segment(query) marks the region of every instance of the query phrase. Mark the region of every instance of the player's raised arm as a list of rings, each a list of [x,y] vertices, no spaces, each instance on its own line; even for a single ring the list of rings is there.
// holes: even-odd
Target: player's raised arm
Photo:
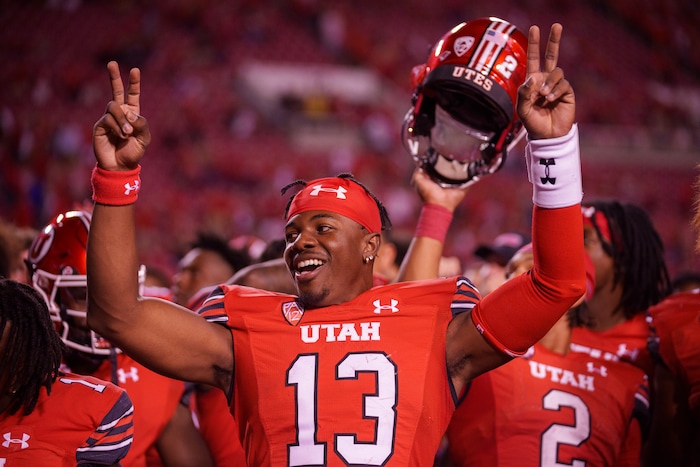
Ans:
[[[517,108],[519,116],[528,134],[526,158],[529,179],[533,186],[533,241],[534,265],[531,273],[510,280],[484,298],[473,311],[470,319],[456,319],[449,329],[448,358],[454,365],[456,379],[464,381],[503,362],[493,350],[503,355],[520,355],[544,336],[551,327],[585,292],[585,277],[583,253],[583,230],[580,209],[582,189],[577,127],[574,123],[575,105],[573,89],[557,65],[562,29],[561,25],[555,23],[551,29],[543,61],[541,59],[539,28],[532,26],[528,34],[527,77],[519,90]],[[490,348],[474,343],[472,325],[476,328]]]
[[[139,164],[151,139],[148,122],[140,113],[140,71],[135,68],[130,71],[128,87],[124,89],[117,62],[109,62],[108,68],[113,98],[93,129],[93,147],[97,163],[92,176],[94,208],[89,235],[87,255],[88,299],[88,322],[93,329],[141,363],[168,376],[222,386],[221,373],[231,372],[233,361],[230,336],[223,327],[210,324],[192,312],[166,301],[140,298],[138,291],[138,257],[135,236],[134,204],[141,188]]]

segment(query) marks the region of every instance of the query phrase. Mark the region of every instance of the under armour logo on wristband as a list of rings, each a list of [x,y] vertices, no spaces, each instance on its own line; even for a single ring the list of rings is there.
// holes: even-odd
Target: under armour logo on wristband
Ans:
[[[128,184],[130,183],[126,183],[124,184],[125,192],[124,190],[124,195],[129,195],[133,192],[135,193],[139,191],[140,187],[140,184],[138,178],[136,181],[135,179],[133,185]]]
[[[550,165],[556,165],[555,159],[549,158],[551,159],[540,159],[539,164],[545,166],[545,177],[541,177],[541,183],[544,184],[550,183],[555,186],[556,181],[556,177],[552,178],[549,175],[549,169]]]

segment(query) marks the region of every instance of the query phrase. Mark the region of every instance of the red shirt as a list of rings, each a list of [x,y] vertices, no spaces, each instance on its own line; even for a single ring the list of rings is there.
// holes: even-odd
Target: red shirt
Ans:
[[[626,361],[642,369],[647,375],[651,375],[653,371],[653,362],[647,346],[651,333],[645,314],[641,313],[608,330],[599,332],[582,327],[573,327],[571,350],[580,353],[587,353],[593,357],[605,360],[617,360]]]
[[[293,296],[236,286],[224,286],[212,294],[200,311],[209,321],[220,323],[231,329],[235,358],[232,410],[251,466],[304,465],[345,466],[349,464],[413,466],[432,465],[440,441],[455,407],[454,391],[447,373],[445,353],[446,329],[454,313],[470,310],[480,297],[467,280],[455,278],[414,283],[402,283],[373,288],[345,304],[305,311],[299,308]]]
[[[131,447],[134,436],[133,423],[134,409],[126,391],[112,384],[93,377],[65,373],[54,382],[49,396],[43,387],[37,405],[31,414],[24,416],[21,410],[13,415],[0,415],[0,464],[4,467],[62,467],[88,465],[111,465],[122,460]]]
[[[150,370],[139,364],[124,353],[117,353],[116,384],[127,391],[133,403],[135,411],[134,420],[134,442],[129,453],[122,462],[122,467],[144,467],[148,464],[146,455],[149,448],[154,446],[166,426],[169,422],[184,392],[184,382],[165,377]],[[112,366],[108,358],[102,364],[94,374],[99,379],[112,380]]]
[[[245,452],[239,439],[238,428],[231,414],[225,394],[216,387],[207,391],[197,390],[194,395],[194,410],[199,426],[199,430],[207,445],[216,466],[247,466]]]
[[[519,357],[474,379],[463,402],[458,407],[447,431],[448,450],[455,466],[498,466],[575,465],[604,466],[639,465],[641,442],[638,421],[631,422],[633,414],[643,417],[648,414],[648,391],[645,373],[631,365],[614,361],[597,360],[585,354],[572,352],[567,355],[555,354],[537,343],[525,357]]]
[[[700,291],[673,294],[649,310],[654,328],[658,337],[658,351],[661,359],[675,377],[682,381],[689,393],[688,398],[689,405],[696,417],[700,420]]]

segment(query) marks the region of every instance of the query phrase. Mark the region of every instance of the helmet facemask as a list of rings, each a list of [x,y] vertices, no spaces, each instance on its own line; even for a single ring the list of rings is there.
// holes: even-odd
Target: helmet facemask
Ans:
[[[40,269],[35,271],[32,278],[34,288],[41,294],[48,306],[52,320],[62,340],[68,348],[95,355],[108,356],[112,353],[112,347],[109,342],[88,328],[86,311],[87,303],[87,276],[79,274],[72,274],[72,268],[64,268],[62,274],[56,275]]]

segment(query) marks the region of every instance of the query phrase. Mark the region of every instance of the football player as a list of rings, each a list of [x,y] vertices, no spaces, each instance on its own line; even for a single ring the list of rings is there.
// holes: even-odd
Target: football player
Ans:
[[[700,339],[700,290],[690,279],[684,288],[679,277],[674,280],[674,293],[648,310],[654,337],[649,343],[655,363],[654,374],[654,406],[650,439],[643,465],[651,467],[657,465],[699,465],[700,459],[700,348],[697,344]],[[697,235],[696,251],[700,252],[700,176],[694,183],[694,211],[692,225]]]
[[[133,405],[125,390],[97,378],[60,371],[64,345],[55,330],[45,302],[39,294],[29,285],[8,279],[0,279],[0,432],[3,438],[0,444],[0,465],[8,467],[18,466],[70,466],[117,465],[127,454],[133,442]]]
[[[30,248],[27,260],[34,287],[46,302],[57,331],[66,348],[63,360],[63,368],[76,373],[94,376],[126,389],[134,405],[134,440],[129,454],[122,460],[123,466],[146,466],[148,451],[154,447],[164,465],[207,465],[211,463],[208,450],[194,424],[190,411],[180,401],[184,391],[184,383],[155,373],[136,361],[89,328],[86,321],[87,291],[86,264],[87,243],[92,215],[86,211],[68,211],[59,214],[40,231]]]
[[[578,315],[583,326],[574,327],[572,337],[572,350],[585,353],[608,360],[623,360],[640,367],[651,378],[653,366],[647,343],[652,335],[647,321],[648,309],[659,302],[670,293],[671,285],[664,258],[664,251],[662,241],[649,216],[642,208],[633,204],[607,200],[585,202],[582,209],[584,228],[584,245],[595,266],[596,274],[596,289],[591,299],[581,305]]]
[[[138,297],[134,206],[140,190],[140,163],[151,137],[147,121],[140,113],[141,73],[134,67],[125,90],[117,62],[108,63],[113,98],[94,127],[93,145],[97,163],[92,179],[95,204],[88,248],[89,326],[146,365],[167,375],[216,386],[226,393],[250,464],[258,466],[299,465],[430,465],[459,397],[472,379],[522,353],[538,340],[585,291],[583,251],[568,246],[583,243],[580,209],[582,194],[574,93],[557,64],[562,27],[556,23],[551,29],[544,60],[540,61],[540,32],[537,26],[530,27],[527,51],[521,46],[517,55],[505,49],[513,30],[496,23],[489,31],[494,52],[505,51],[495,62],[473,63],[478,71],[450,62],[445,65],[462,85],[473,71],[484,74],[504,61],[528,75],[518,92],[518,113],[529,136],[530,177],[533,182],[535,263],[532,274],[519,276],[482,301],[468,279],[458,278],[373,287],[373,262],[381,243],[381,231],[391,225],[379,200],[351,176],[330,177],[293,185],[299,188],[285,211],[285,259],[298,291],[294,296],[232,285],[220,286],[206,299],[198,315],[171,303]],[[550,187],[540,180],[553,176],[558,182]],[[456,54],[462,47],[445,51]]]

